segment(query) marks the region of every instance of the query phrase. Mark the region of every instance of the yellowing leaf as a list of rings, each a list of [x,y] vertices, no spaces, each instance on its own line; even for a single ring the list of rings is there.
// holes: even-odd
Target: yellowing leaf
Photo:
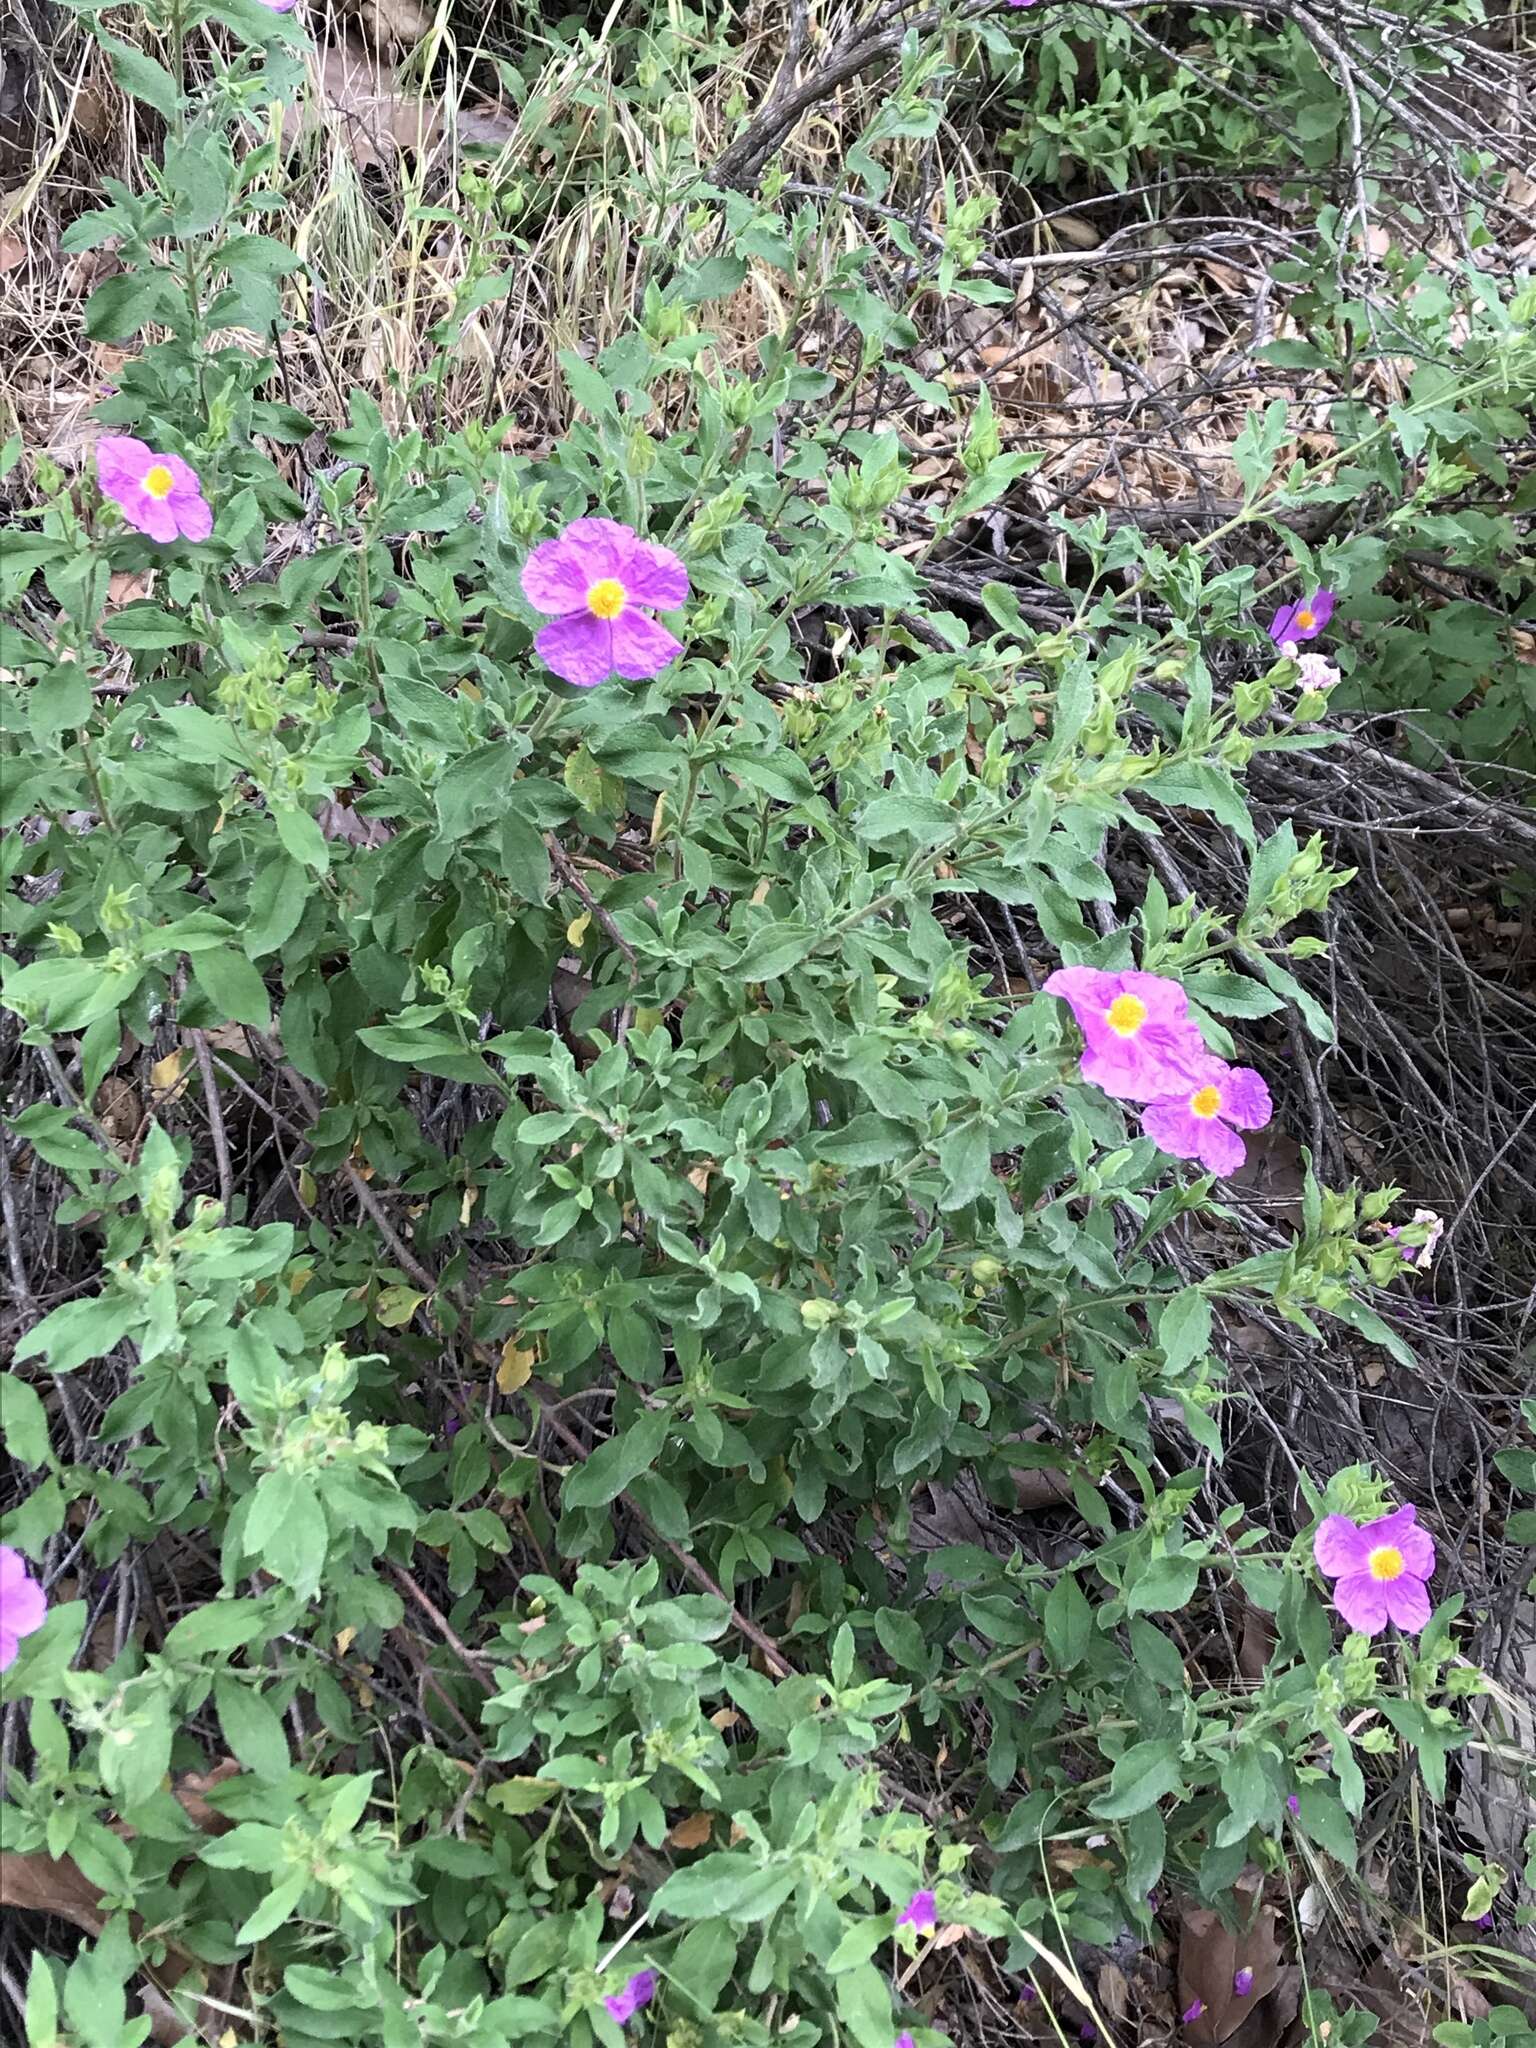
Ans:
[[[151,1068],[151,1080],[153,1088],[158,1092],[170,1091],[170,1100],[186,1086],[181,1074],[186,1055],[185,1047],[178,1047],[161,1060],[154,1062]]]
[[[486,1795],[489,1803],[505,1813],[515,1815],[530,1813],[545,1804],[562,1789],[558,1783],[531,1777],[515,1777],[503,1781],[490,1788]]]
[[[334,1639],[337,1656],[345,1656],[358,1632],[356,1625],[349,1625],[338,1632]]]
[[[566,932],[567,943],[578,950],[583,942],[584,936],[591,922],[591,911],[585,911],[568,925]]]
[[[537,1355],[534,1349],[519,1349],[516,1335],[504,1343],[496,1376],[497,1387],[504,1394],[511,1394],[528,1383]]]
[[[374,1307],[375,1320],[386,1328],[400,1328],[408,1324],[418,1307],[428,1298],[423,1292],[400,1285],[392,1285],[381,1290]]]

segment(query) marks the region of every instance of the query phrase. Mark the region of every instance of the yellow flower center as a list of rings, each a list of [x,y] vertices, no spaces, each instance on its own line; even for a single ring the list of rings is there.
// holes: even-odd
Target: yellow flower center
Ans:
[[[174,480],[170,470],[164,463],[156,462],[146,472],[143,479],[143,489],[155,500],[162,501],[168,497],[174,487]]]
[[[1378,1582],[1389,1583],[1401,1578],[1405,1569],[1405,1562],[1401,1550],[1394,1545],[1383,1545],[1370,1550],[1367,1562],[1371,1578]]]
[[[1315,615],[1311,610],[1303,608],[1297,612],[1295,622],[1298,626],[1305,630],[1311,630],[1315,624]]]
[[[1132,1038],[1146,1022],[1148,1013],[1146,1006],[1138,997],[1128,993],[1123,993],[1114,998],[1106,1014],[1107,1021],[1111,1029],[1122,1038]]]
[[[587,594],[587,607],[594,616],[603,620],[611,620],[617,617],[623,609],[626,601],[626,592],[622,583],[614,578],[602,578],[593,583]]]
[[[1189,1108],[1194,1115],[1203,1120],[1210,1120],[1218,1115],[1221,1105],[1221,1093],[1218,1086],[1211,1084],[1198,1090],[1190,1097]]]

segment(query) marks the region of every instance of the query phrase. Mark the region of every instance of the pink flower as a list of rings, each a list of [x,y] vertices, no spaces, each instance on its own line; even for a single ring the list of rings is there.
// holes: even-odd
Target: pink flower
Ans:
[[[892,2048],[915,2048],[914,2038],[910,2031],[903,2030],[896,2038]]]
[[[214,519],[195,472],[178,455],[156,453],[146,443],[129,436],[104,435],[98,440],[96,451],[98,481],[103,494],[117,504],[128,524],[161,544],[181,538],[197,542],[209,538]]]
[[[260,4],[267,6],[272,11],[278,13],[285,13],[292,10],[296,0],[260,0]]]
[[[1187,1081],[1195,1064],[1209,1059],[1196,1026],[1189,1018],[1187,997],[1177,981],[1138,971],[1115,973],[1084,967],[1069,967],[1055,971],[1044,984],[1044,993],[1061,996],[1069,1005],[1087,1043],[1080,1067],[1082,1077],[1115,1098],[1146,1103],[1177,1092]]]
[[[936,1901],[933,1891],[919,1889],[897,1917],[896,1926],[910,1925],[921,1935],[931,1935],[937,1928]]]
[[[659,674],[682,650],[681,643],[640,608],[670,610],[682,605],[689,593],[689,579],[682,561],[667,548],[642,538],[627,526],[602,518],[575,519],[558,537],[536,546],[521,569],[522,592],[535,609],[555,616],[536,635],[535,648],[553,672],[577,687],[592,688],[617,675],[637,681]]]
[[[1149,1103],[1142,1113],[1142,1129],[1166,1152],[1175,1157],[1195,1159],[1209,1171],[1223,1176],[1239,1170],[1246,1158],[1246,1149],[1237,1131],[1262,1129],[1270,1120],[1274,1109],[1265,1081],[1254,1069],[1231,1067],[1209,1056],[1191,1072],[1181,1092]]]
[[[1021,8],[1030,6],[1036,4],[1036,0],[1008,0],[1008,4],[1016,8]]]
[[[1311,597],[1280,607],[1269,628],[1271,639],[1285,651],[1292,650],[1297,642],[1314,638],[1326,628],[1332,616],[1335,603],[1335,594],[1326,589],[1319,589]]]
[[[1418,1633],[1430,1619],[1431,1605],[1425,1583],[1435,1571],[1435,1549],[1430,1534],[1416,1525],[1416,1508],[1410,1505],[1363,1526],[1337,1513],[1324,1518],[1314,1538],[1313,1555],[1320,1572],[1335,1581],[1334,1603],[1350,1628],[1371,1637],[1380,1633],[1390,1620],[1407,1633]]]
[[[18,1654],[19,1640],[41,1628],[46,1617],[46,1598],[42,1587],[29,1576],[24,1556],[12,1547],[0,1545],[0,1671],[7,1670]]]
[[[1234,1994],[1239,1997],[1248,1997],[1252,1992],[1255,1974],[1251,1968],[1244,1967],[1236,1972],[1233,1979]]]
[[[1340,682],[1340,671],[1322,655],[1309,651],[1296,656],[1302,690],[1327,692]]]
[[[610,2016],[622,2027],[639,2011],[651,2002],[657,1990],[658,1978],[654,1970],[644,1969],[631,1976],[619,1993],[604,1996],[603,2003]]]

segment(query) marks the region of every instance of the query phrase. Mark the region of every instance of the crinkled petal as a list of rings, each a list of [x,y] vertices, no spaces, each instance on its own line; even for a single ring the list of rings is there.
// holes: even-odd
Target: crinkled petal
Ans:
[[[1120,983],[1116,992],[1132,995],[1141,1001],[1147,1010],[1149,1029],[1155,1026],[1178,1029],[1185,1027],[1188,1015],[1188,997],[1182,985],[1174,979],[1137,970],[1124,973],[1114,978]]]
[[[1198,1161],[1210,1172],[1223,1176],[1237,1172],[1246,1161],[1246,1148],[1239,1134],[1218,1118],[1194,1119],[1199,1128]]]
[[[102,492],[117,499],[125,491],[139,488],[144,475],[154,462],[154,453],[144,441],[130,436],[102,435],[96,443],[97,476]]]
[[[1329,589],[1319,589],[1313,595],[1307,608],[1312,612],[1314,620],[1313,632],[1318,633],[1325,629],[1331,621],[1335,607],[1335,594]]]
[[[523,594],[534,608],[547,614],[560,615],[586,610],[587,596],[594,581],[614,573],[611,563],[613,548],[605,546],[601,551],[603,566],[598,565],[596,548],[584,544],[578,530],[587,526],[607,527],[611,522],[579,520],[566,528],[560,535],[535,547],[523,565],[520,578]]]
[[[671,663],[682,651],[682,643],[648,615],[627,607],[612,623],[612,662],[616,672],[627,679],[638,680],[654,676]]]
[[[172,490],[163,502],[171,511],[177,532],[181,537],[194,542],[206,540],[212,532],[213,516],[196,472],[179,456],[167,455],[161,459],[173,478]]]
[[[21,1553],[12,1546],[0,1544],[0,1600],[15,1585],[21,1582],[27,1575],[26,1561]]]
[[[1340,1578],[1334,1589],[1335,1606],[1351,1629],[1370,1636],[1380,1633],[1385,1627],[1388,1619],[1387,1586],[1376,1580],[1367,1572],[1356,1572]]]
[[[1255,1070],[1243,1066],[1228,1070],[1222,1082],[1222,1117],[1241,1130],[1256,1130],[1268,1125],[1273,1115],[1272,1098],[1263,1077]]]
[[[1080,1062],[1082,1076],[1116,1099],[1146,1104],[1187,1094],[1190,1083],[1188,1064],[1192,1049],[1171,1040],[1164,1034],[1144,1032],[1134,1039],[1090,1040]]]
[[[178,538],[180,529],[177,512],[170,498],[158,500],[142,489],[121,500],[125,517],[140,530],[158,543],[169,543]]]
[[[1300,602],[1296,601],[1283,606],[1277,611],[1269,629],[1271,638],[1285,653],[1294,647],[1298,632],[1296,621],[1298,612],[1302,609]]]
[[[1406,1571],[1402,1577],[1383,1586],[1387,1617],[1404,1633],[1418,1634],[1427,1624],[1433,1609],[1424,1580]]]
[[[1174,1157],[1190,1159],[1199,1157],[1205,1126],[1189,1109],[1185,1098],[1181,1095],[1150,1102],[1142,1112],[1143,1129],[1163,1151]]]
[[[665,611],[675,609],[687,600],[690,588],[688,573],[681,559],[669,548],[637,536],[630,536],[619,579],[633,603]]]
[[[1388,1545],[1398,1548],[1403,1558],[1406,1572],[1422,1579],[1430,1578],[1435,1569],[1435,1552],[1433,1540],[1428,1531],[1417,1525],[1417,1508],[1410,1504],[1362,1528],[1362,1539],[1368,1549]]]
[[[23,1579],[19,1586],[14,1586],[5,1593],[3,1605],[5,1628],[19,1637],[25,1637],[41,1627],[46,1618],[47,1603],[43,1588],[31,1579]]]
[[[1100,1011],[1106,1009],[1119,989],[1119,977],[1104,971],[1085,966],[1071,966],[1055,970],[1043,984],[1043,992],[1066,1000],[1080,1026],[1089,1010]]]
[[[584,610],[553,619],[540,630],[534,642],[538,654],[556,675],[578,687],[589,688],[602,684],[615,673],[612,623],[597,618]]]
[[[1326,1577],[1337,1578],[1366,1570],[1369,1551],[1372,1546],[1365,1533],[1350,1517],[1334,1513],[1323,1520],[1314,1536],[1313,1557],[1318,1568]]]
[[[0,1673],[4,1672],[15,1661],[19,1648],[18,1637],[10,1630],[0,1623]]]

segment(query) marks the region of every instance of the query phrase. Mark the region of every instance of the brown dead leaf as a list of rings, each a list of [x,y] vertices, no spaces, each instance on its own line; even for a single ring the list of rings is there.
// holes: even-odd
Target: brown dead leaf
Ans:
[[[17,235],[3,232],[0,236],[0,273],[7,272],[20,266],[27,258],[27,246]]]
[[[1237,1934],[1226,1928],[1216,1910],[1182,1902],[1179,1925],[1178,2002],[1181,2013],[1198,2003],[1203,2007],[1200,2018],[1189,2025],[1185,2035],[1194,2048],[1217,2048],[1238,2033],[1260,2002],[1274,1990],[1282,1966],[1273,1908],[1258,1902],[1261,1879],[1252,1868],[1235,1885],[1239,1913],[1252,1912],[1252,1919]],[[1244,1970],[1252,1972],[1252,1986],[1242,1995],[1235,1988],[1236,1975]]]
[[[709,1840],[714,1816],[707,1812],[699,1812],[688,1816],[676,1823],[665,1837],[669,1846],[680,1849],[697,1849]]]
[[[1238,1649],[1238,1669],[1241,1676],[1254,1686],[1261,1683],[1277,1638],[1275,1625],[1272,1618],[1250,1603],[1245,1603],[1243,1626]]]
[[[152,569],[136,572],[117,571],[110,574],[104,613],[112,612],[126,604],[146,598],[151,594],[154,578]]]

